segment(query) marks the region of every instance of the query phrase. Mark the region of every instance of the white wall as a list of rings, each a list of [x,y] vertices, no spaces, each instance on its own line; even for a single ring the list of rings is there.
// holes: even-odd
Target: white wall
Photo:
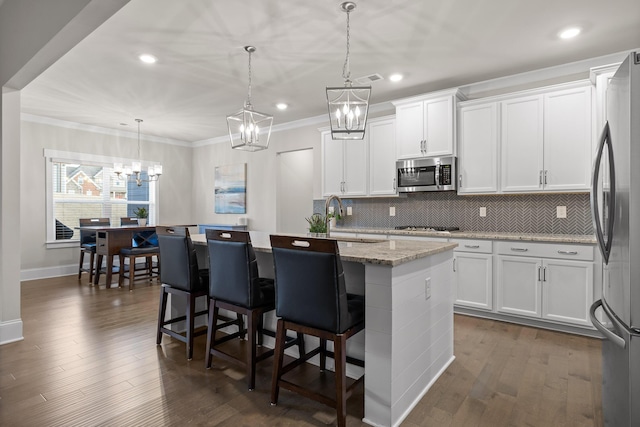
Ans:
[[[312,148],[314,153],[314,168],[313,198],[321,198],[321,165],[319,124],[272,133],[269,148],[258,152],[245,152],[231,149],[230,143],[221,143],[195,148],[193,152],[193,191],[194,221],[198,223],[235,224],[240,216],[248,216],[250,229],[268,232],[276,232],[276,213],[277,153],[288,151]],[[247,211],[245,215],[225,214],[214,214],[214,172],[216,166],[239,163],[247,163]]]
[[[63,248],[47,249],[45,244],[46,238],[45,162],[44,149],[48,149],[136,159],[137,155],[137,135],[129,132],[125,136],[112,132],[93,132],[79,128],[64,127],[22,120],[21,128],[21,149],[20,153],[21,173],[21,191],[23,195],[20,202],[20,208],[22,224],[20,238],[22,243],[21,254],[21,270],[27,270],[76,265],[79,257],[79,248]],[[163,174],[158,184],[159,192],[158,224],[185,224],[193,221],[191,184],[192,176],[192,159],[190,147],[161,143],[154,141],[149,142],[141,138],[141,151],[143,159],[163,163]]]

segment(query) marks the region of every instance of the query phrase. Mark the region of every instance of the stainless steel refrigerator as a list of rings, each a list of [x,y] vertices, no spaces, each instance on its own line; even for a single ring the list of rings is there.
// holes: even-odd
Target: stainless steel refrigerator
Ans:
[[[595,302],[590,311],[592,324],[606,337],[602,344],[603,376],[602,399],[605,425],[613,427],[640,426],[640,53],[631,53],[623,62],[611,80],[606,93],[607,121],[601,136],[593,171],[591,197],[592,213],[599,247],[603,257],[603,280],[602,299]],[[596,312],[602,306],[602,312]]]

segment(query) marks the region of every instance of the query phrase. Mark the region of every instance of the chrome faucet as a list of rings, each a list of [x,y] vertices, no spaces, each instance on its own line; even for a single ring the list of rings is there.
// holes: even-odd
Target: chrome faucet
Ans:
[[[342,216],[344,215],[344,211],[342,201],[337,195],[331,195],[326,199],[325,206],[325,218],[326,238],[330,237],[330,228],[329,224],[330,220],[328,216],[329,214],[329,208],[330,202],[334,199],[338,201],[339,207],[339,215]]]

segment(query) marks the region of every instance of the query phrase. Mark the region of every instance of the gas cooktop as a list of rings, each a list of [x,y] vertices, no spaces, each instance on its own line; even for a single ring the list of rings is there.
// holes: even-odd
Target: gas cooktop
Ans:
[[[442,232],[459,231],[459,227],[454,227],[432,226],[415,226],[406,225],[402,226],[396,226],[395,228],[396,230],[419,231],[437,231]]]

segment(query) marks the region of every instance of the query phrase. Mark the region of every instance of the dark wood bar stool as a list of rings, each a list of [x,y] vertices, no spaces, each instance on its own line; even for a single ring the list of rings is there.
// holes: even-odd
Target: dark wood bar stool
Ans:
[[[186,227],[163,227],[157,226],[156,230],[159,245],[161,265],[160,269],[161,291],[156,344],[160,346],[163,333],[185,343],[187,359],[191,360],[193,356],[193,337],[205,334],[206,330],[194,332],[195,317],[207,314],[207,309],[195,312],[196,299],[203,296],[207,297],[208,275],[208,270],[199,270],[195,250]],[[185,298],[187,303],[186,314],[165,320],[168,293]],[[186,320],[186,333],[183,335],[165,326]]]
[[[274,349],[257,354],[257,347],[262,344],[262,333],[275,337],[275,333],[262,329],[264,313],[275,309],[275,293],[273,280],[259,277],[258,265],[248,232],[207,229],[206,233],[209,257],[209,320],[207,340],[206,368],[211,368],[213,355],[242,367],[247,371],[247,385],[250,391],[255,388],[255,378],[256,364],[274,354]],[[246,326],[247,341],[245,358],[239,359],[218,347],[222,344],[243,335],[245,331],[239,331],[216,339],[216,331],[222,327],[217,322],[221,308],[247,317]],[[297,340],[290,339],[286,344],[287,347],[296,344],[302,346],[301,352],[304,353],[304,344],[303,337],[300,333]]]
[[[339,254],[338,243],[334,240],[271,235],[271,242],[275,271],[276,305],[276,314],[279,318],[277,324],[275,356],[272,381],[271,400],[272,405],[277,404],[280,386],[332,407],[336,409],[338,426],[346,426],[346,401],[356,386],[363,381],[364,375],[347,387],[346,368],[347,362],[360,366],[365,366],[362,361],[346,356],[346,340],[364,328],[364,296],[347,294],[342,265]],[[317,354],[320,354],[320,370],[324,372],[326,365],[326,356],[333,357],[335,364],[335,396],[329,397],[284,379],[284,375]],[[284,344],[287,330],[318,337],[321,343],[318,347],[283,367]],[[326,344],[327,340],[333,341],[334,352],[327,351]]]
[[[96,248],[96,231],[88,230],[80,230],[80,251],[78,277],[79,280],[83,272],[88,272],[90,276],[90,283],[92,282],[95,271],[100,269],[100,266],[95,266]],[[99,226],[110,227],[110,218],[80,218],[79,223],[80,227]],[[90,255],[89,268],[84,268],[84,256],[87,252]]]
[[[136,280],[147,279],[151,280],[159,277],[160,262],[160,251],[158,245],[158,239],[155,231],[143,231],[133,235],[132,240],[132,247],[121,249],[119,255],[119,278],[118,283],[119,287],[123,286],[125,277],[129,284],[129,290],[132,291]],[[137,219],[125,217],[121,219],[121,225],[137,225]],[[145,263],[136,263],[137,258],[143,258]],[[136,220],[134,224],[132,220]],[[154,257],[156,260],[154,264]]]

